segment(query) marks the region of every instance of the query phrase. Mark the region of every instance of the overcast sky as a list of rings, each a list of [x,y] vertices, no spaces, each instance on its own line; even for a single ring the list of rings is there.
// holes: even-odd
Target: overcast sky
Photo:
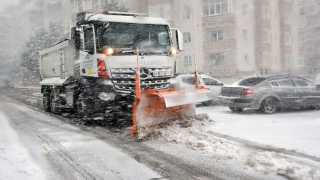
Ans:
[[[5,7],[6,7],[10,5],[17,5],[19,2],[19,0],[0,0],[0,12],[4,12]]]

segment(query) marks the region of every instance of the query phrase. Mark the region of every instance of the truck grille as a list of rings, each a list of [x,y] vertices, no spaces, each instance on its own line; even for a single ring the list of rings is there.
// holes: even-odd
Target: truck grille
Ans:
[[[140,73],[141,73],[140,78],[141,89],[153,89],[157,90],[166,89],[170,86],[170,82],[169,80],[171,76],[172,73],[171,68],[141,68]],[[111,69],[112,82],[116,90],[125,91],[134,91],[135,89],[135,70],[137,69],[114,68],[115,69]]]

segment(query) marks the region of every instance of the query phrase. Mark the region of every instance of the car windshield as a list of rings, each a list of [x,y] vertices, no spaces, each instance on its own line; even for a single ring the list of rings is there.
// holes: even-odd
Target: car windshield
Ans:
[[[152,53],[169,53],[171,46],[171,42],[169,34],[169,27],[166,25],[137,24],[133,23],[116,23],[108,23],[102,30],[100,46],[103,47],[110,47],[118,49],[120,53],[131,51],[129,50],[134,51],[138,46],[140,51],[144,52],[145,54]]]
[[[248,78],[243,80],[238,83],[238,85],[245,86],[254,86],[260,83],[266,79],[267,78],[261,77],[254,77],[252,78]]]

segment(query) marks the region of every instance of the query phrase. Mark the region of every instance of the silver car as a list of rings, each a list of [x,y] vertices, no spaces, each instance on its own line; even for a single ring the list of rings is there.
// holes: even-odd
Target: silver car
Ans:
[[[220,93],[221,89],[221,87],[225,84],[220,81],[216,79],[204,74],[201,74],[198,76],[199,80],[199,86],[202,86],[209,89],[210,91],[210,96],[213,102],[214,101],[218,101],[218,97]],[[180,83],[180,87],[185,88],[194,88],[195,84],[195,78],[194,74],[179,74],[181,75],[177,75],[176,78]]]
[[[237,82],[230,86],[222,87],[221,92],[219,99],[224,106],[228,106],[232,111],[241,111],[245,108],[249,108],[258,109],[266,113],[271,114],[276,112],[280,108],[302,108],[309,107],[314,108],[319,106],[320,102],[320,89],[315,82],[301,77],[291,76],[273,76],[269,77],[253,77],[244,79]]]

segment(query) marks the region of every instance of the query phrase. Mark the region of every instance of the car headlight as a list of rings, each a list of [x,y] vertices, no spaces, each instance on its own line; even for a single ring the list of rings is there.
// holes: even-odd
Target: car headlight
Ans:
[[[97,93],[100,94],[98,96],[101,100],[105,101],[114,100],[115,96],[115,94],[114,93],[110,93],[101,92]]]
[[[168,81],[170,82],[170,88],[180,88],[180,83],[176,78],[172,78]]]

